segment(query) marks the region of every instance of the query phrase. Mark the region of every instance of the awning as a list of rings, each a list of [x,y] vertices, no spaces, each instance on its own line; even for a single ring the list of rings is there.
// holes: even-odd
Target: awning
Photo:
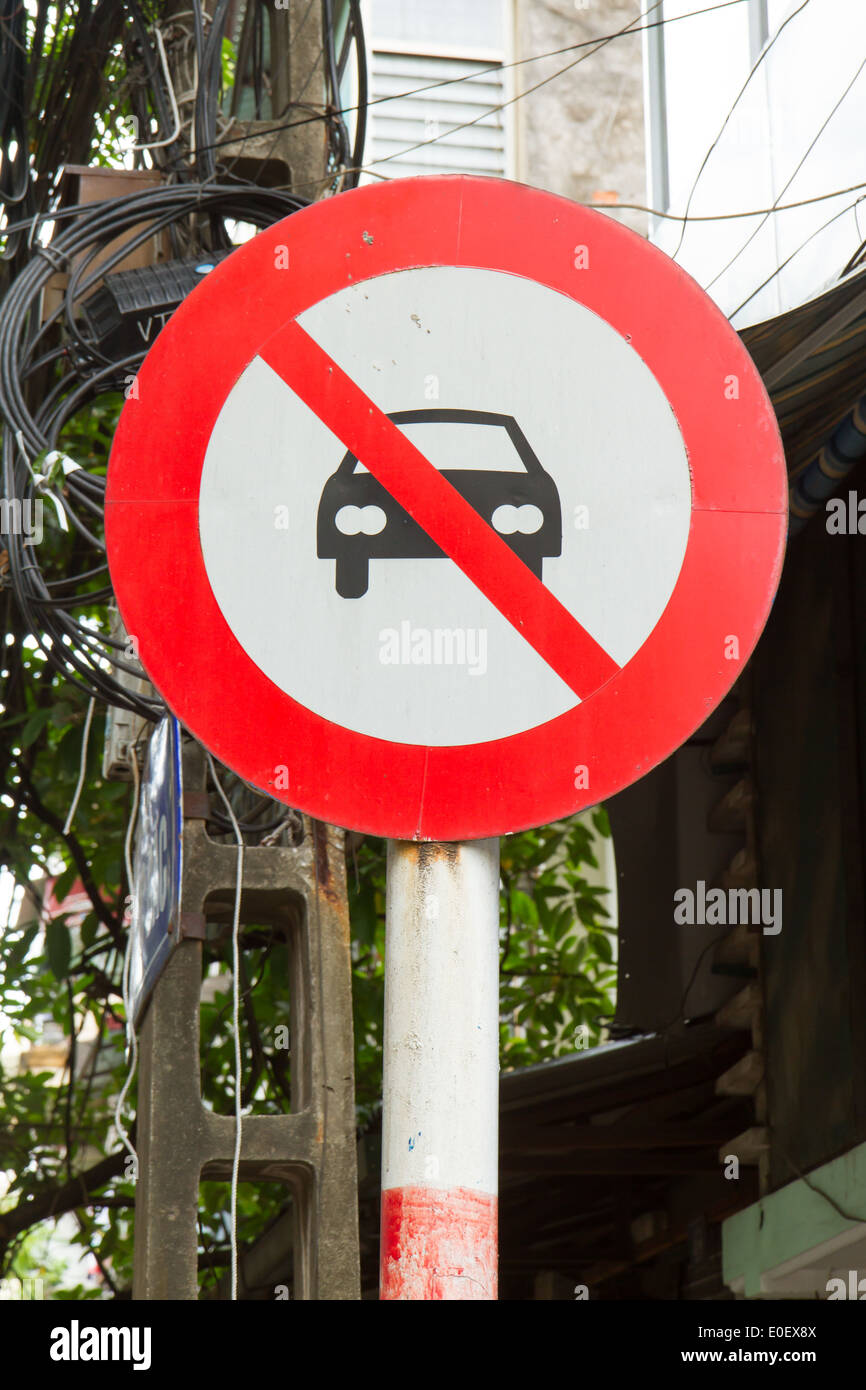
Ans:
[[[743,330],[740,335],[763,377],[778,417],[792,483],[792,531],[796,524],[823,507],[824,499],[839,489],[846,474],[866,453],[866,402],[860,403],[866,391],[866,270],[859,269],[818,296],[786,313]]]

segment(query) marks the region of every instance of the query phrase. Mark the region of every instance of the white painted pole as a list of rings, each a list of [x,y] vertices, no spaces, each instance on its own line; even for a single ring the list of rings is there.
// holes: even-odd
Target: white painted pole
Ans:
[[[387,873],[380,1299],[386,1300],[495,1300],[497,1296],[499,967],[499,839],[449,844],[394,841],[388,843]]]

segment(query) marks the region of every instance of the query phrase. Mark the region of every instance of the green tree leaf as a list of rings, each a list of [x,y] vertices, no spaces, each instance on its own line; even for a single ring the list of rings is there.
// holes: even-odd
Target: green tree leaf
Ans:
[[[53,920],[46,925],[46,950],[49,966],[55,978],[59,981],[65,980],[69,972],[71,957],[71,937],[69,929],[63,920]]]

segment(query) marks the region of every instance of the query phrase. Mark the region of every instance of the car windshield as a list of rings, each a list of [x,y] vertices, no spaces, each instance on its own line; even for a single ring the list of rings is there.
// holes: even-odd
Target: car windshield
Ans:
[[[504,426],[450,421],[401,421],[397,425],[438,470],[455,469],[521,472],[527,471],[516,449]],[[368,471],[362,463],[357,463],[353,471],[359,473]]]

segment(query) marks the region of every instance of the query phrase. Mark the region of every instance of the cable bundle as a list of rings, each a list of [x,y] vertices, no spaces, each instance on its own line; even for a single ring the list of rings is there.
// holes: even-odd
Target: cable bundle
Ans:
[[[170,11],[163,0],[38,1],[30,12],[16,0],[0,0],[3,43],[0,69],[0,236],[6,239],[2,255],[17,271],[0,306],[0,415],[2,419],[2,489],[7,504],[2,575],[15,594],[24,632],[31,634],[49,664],[86,693],[151,720],[163,713],[162,702],[138,694],[133,680],[143,674],[121,637],[106,632],[94,613],[111,598],[102,532],[107,445],[95,462],[77,457],[63,435],[79,412],[128,389],[148,346],[122,356],[99,339],[80,306],[138,247],[155,237],[167,238],[176,259],[211,255],[232,249],[231,221],[265,227],[306,205],[309,200],[290,189],[268,188],[237,178],[219,146],[237,119],[221,111],[225,44],[252,27],[255,37],[235,81],[252,83],[258,115],[269,74],[261,26],[274,18],[258,0],[241,7],[217,0],[209,17],[200,0]],[[366,88],[359,0],[343,6],[338,38],[332,0],[313,0],[303,22],[321,23],[326,105],[314,111],[328,129],[330,189],[355,184],[362,156]],[[137,162],[147,155],[167,183],[106,202],[60,206],[57,171],[65,160],[86,160],[98,137],[94,111],[115,117],[125,108],[135,116]],[[353,151],[340,109],[340,88],[354,53],[360,102]],[[23,532],[19,518],[33,516],[36,502],[52,526],[51,545],[37,548]],[[46,292],[58,272],[69,277],[57,308],[45,310]]]
[[[105,478],[65,458],[57,446],[65,422],[102,393],[120,391],[140,367],[146,348],[116,361],[107,360],[76,318],[75,305],[139,244],[171,227],[183,241],[189,238],[191,217],[236,218],[264,227],[305,205],[306,200],[289,192],[231,185],[188,183],[144,191],[122,199],[68,209],[58,216],[63,228],[47,246],[34,246],[32,259],[12,285],[0,310],[0,413],[3,417],[3,492],[8,499],[18,499],[22,514],[32,514],[33,503],[40,498],[51,504],[95,552],[83,571],[49,583],[43,575],[35,549],[21,532],[8,534],[9,578],[30,630],[51,664],[92,693],[152,719],[162,708],[133,696],[110,676],[103,648],[114,649],[110,662],[135,676],[140,669],[116,654],[125,645],[76,620],[68,610],[110,598],[110,588],[93,589],[94,578],[107,573],[101,533]],[[55,271],[69,272],[69,285],[63,301],[40,325],[40,307],[45,286]],[[31,407],[28,384],[47,375],[54,381]],[[120,237],[119,243],[105,257],[105,248]]]

